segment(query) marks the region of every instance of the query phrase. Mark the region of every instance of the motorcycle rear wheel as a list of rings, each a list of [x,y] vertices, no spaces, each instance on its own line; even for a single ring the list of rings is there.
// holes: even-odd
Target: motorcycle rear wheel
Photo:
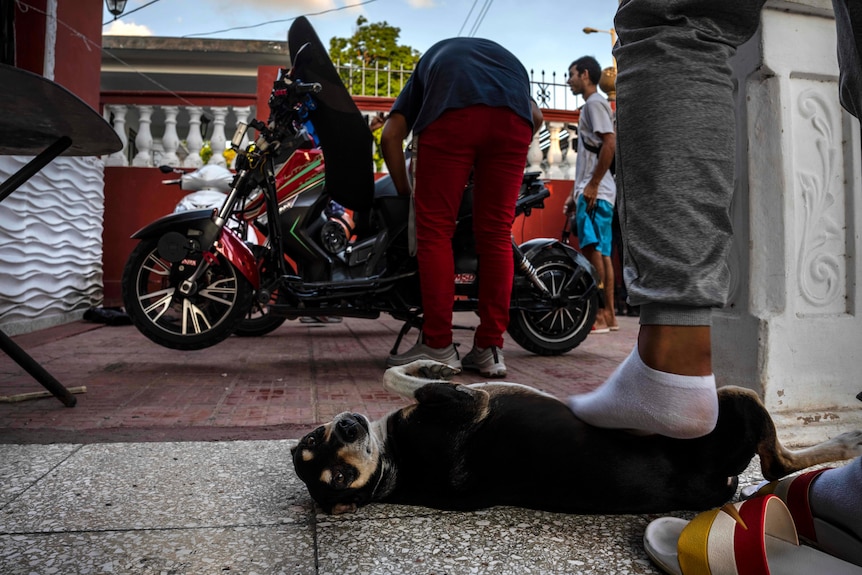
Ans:
[[[263,304],[255,297],[247,313],[233,333],[239,337],[260,337],[266,335],[279,327],[289,319],[296,319],[282,315],[276,315],[271,312],[270,305],[280,302],[279,292],[277,288],[271,292],[270,300]],[[271,263],[266,246],[256,245],[249,246],[259,262],[262,284],[268,283],[267,279],[271,276],[269,269],[274,269],[273,273],[277,274],[279,269]],[[293,272],[292,266],[288,262],[289,272]]]
[[[272,314],[269,308],[269,304],[277,302],[277,292],[275,292],[269,303],[262,303],[253,300],[252,306],[235,330],[234,334],[239,337],[260,337],[268,334],[280,327],[288,318],[285,316],[280,316]]]
[[[560,355],[577,347],[588,335],[596,317],[598,306],[598,294],[594,291],[589,297],[576,297],[567,305],[561,305],[549,311],[511,310],[510,321],[507,332],[522,348],[539,355]],[[551,292],[552,297],[567,301],[573,296],[582,296],[594,282],[590,273],[584,273],[561,248],[557,247],[539,253],[531,261],[539,277]],[[537,298],[543,298],[538,289],[532,286],[529,293]]]
[[[155,343],[172,349],[185,350],[203,349],[219,343],[231,335],[250,309],[254,292],[252,286],[241,273],[220,254],[199,280],[197,288],[191,296],[184,296],[176,290],[181,280],[189,275],[188,262],[171,263],[158,255],[158,239],[144,239],[134,249],[124,269],[122,284],[125,309],[140,332]]]

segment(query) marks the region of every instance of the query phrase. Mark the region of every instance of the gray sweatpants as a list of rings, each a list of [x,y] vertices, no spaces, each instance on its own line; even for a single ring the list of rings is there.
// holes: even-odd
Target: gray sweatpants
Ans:
[[[617,60],[617,167],[618,205],[624,241],[624,275],[630,304],[641,306],[641,324],[686,325],[710,325],[711,309],[725,305],[729,288],[729,271],[726,260],[732,233],[729,210],[733,191],[735,146],[733,85],[728,59],[757,29],[764,0],[622,0],[614,22],[619,41],[614,53]],[[862,9],[859,0],[834,0],[838,33],[842,104],[857,117],[862,107],[862,78],[859,55]]]

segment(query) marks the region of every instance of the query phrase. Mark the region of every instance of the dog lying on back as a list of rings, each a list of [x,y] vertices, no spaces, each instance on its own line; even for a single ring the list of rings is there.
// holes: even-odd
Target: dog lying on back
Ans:
[[[719,388],[719,417],[715,430],[705,437],[683,440],[593,427],[579,420],[564,403],[547,394],[521,384],[497,382],[464,385],[446,383],[456,372],[434,361],[419,361],[390,369],[383,375],[385,389],[416,402],[374,422],[359,413],[341,413],[331,422],[307,434],[291,451],[295,469],[318,505],[327,513],[340,514],[375,501],[419,505],[448,510],[473,510],[498,505],[518,506],[557,512],[609,514],[622,513],[657,513],[683,509],[702,510],[722,505],[734,496],[740,474],[758,453],[765,479],[774,480],[816,464],[852,458],[862,453],[862,430],[848,432],[803,451],[790,451],[780,445],[772,419],[754,391],[732,387]]]

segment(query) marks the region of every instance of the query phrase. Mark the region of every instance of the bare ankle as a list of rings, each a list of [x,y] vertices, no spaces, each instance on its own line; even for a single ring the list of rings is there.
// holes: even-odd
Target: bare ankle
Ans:
[[[713,373],[711,360],[711,335],[709,326],[641,325],[638,341],[638,350],[643,363],[655,370],[681,375],[706,376]]]

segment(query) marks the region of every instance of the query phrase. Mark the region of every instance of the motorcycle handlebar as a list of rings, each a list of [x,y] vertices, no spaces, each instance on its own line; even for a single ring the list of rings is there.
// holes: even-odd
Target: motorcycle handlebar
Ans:
[[[164,185],[180,185],[182,181],[181,179],[170,179],[168,180],[163,180],[160,182]]]
[[[300,94],[313,93],[317,93],[321,92],[322,88],[321,83],[303,83],[297,82],[295,84],[297,93]]]

